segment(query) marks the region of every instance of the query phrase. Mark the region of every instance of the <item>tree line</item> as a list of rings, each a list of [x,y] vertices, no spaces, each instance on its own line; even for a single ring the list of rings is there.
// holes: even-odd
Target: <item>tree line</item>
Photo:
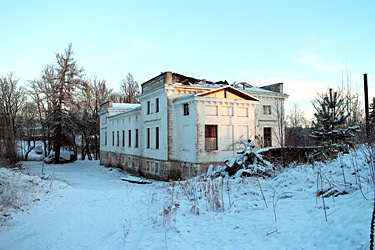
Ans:
[[[121,82],[119,91],[115,91],[107,86],[106,80],[101,79],[97,76],[87,77],[83,68],[79,66],[74,56],[71,42],[62,53],[56,53],[54,62],[45,66],[37,79],[29,80],[26,86],[20,86],[18,78],[11,72],[0,77],[0,162],[5,160],[13,165],[19,160],[27,160],[30,152],[35,148],[37,140],[42,141],[44,145],[44,156],[48,155],[52,150],[56,152],[55,160],[58,164],[61,147],[81,154],[81,159],[98,159],[100,147],[99,132],[99,113],[100,104],[108,100],[120,103],[137,103],[136,97],[140,92],[139,84],[129,72]],[[358,93],[353,93],[348,73],[347,72],[346,83],[342,82],[342,87],[334,92],[330,89],[318,94],[312,103],[316,110],[316,122],[312,123],[306,119],[304,111],[295,103],[287,115],[281,100],[272,107],[278,129],[274,131],[274,136],[282,146],[310,146],[323,145],[327,142],[318,138],[320,132],[314,132],[322,129],[327,130],[329,126],[321,122],[331,118],[331,130],[344,129],[356,126],[363,120],[363,112]],[[370,127],[375,128],[375,97],[370,105]],[[20,159],[18,152],[19,147],[18,142],[23,142],[24,153]],[[375,133],[373,128],[370,134],[372,138]],[[331,143],[336,143],[332,138]],[[332,126],[333,120],[336,125]]]
[[[29,80],[26,86],[21,86],[17,77],[11,72],[0,77],[0,160],[14,166],[19,160],[27,160],[30,152],[35,148],[37,140],[42,141],[44,145],[44,156],[48,155],[51,151],[55,151],[55,163],[59,162],[60,150],[63,148],[74,152],[77,157],[79,151],[82,159],[98,159],[100,147],[99,136],[99,113],[100,104],[108,100],[112,100],[116,102],[132,103],[136,102],[135,96],[140,93],[139,85],[130,72],[121,82],[119,91],[115,91],[107,86],[106,80],[102,79],[95,75],[91,77],[86,77],[84,68],[80,67],[74,57],[74,53],[70,42],[63,53],[56,53],[54,62],[45,66],[37,79]],[[25,153],[20,157],[18,153],[19,146],[17,142],[22,144]]]

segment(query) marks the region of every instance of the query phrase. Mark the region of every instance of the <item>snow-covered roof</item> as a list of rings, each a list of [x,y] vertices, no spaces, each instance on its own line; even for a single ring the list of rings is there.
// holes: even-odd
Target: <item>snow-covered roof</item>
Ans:
[[[129,108],[122,112],[109,116],[109,118],[111,118],[125,114],[138,110],[142,109],[141,108],[141,105],[140,104],[136,104],[139,105],[134,107],[135,108]]]
[[[137,104],[123,103],[113,103],[113,107],[111,108],[118,109],[133,109],[141,106],[141,104]]]

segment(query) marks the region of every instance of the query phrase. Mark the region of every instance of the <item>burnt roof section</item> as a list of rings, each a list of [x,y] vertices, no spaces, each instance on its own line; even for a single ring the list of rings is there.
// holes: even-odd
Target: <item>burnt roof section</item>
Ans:
[[[183,85],[198,85],[215,86],[213,85],[220,86],[225,86],[230,84],[225,80],[216,82],[208,81],[205,79],[198,79],[193,77],[189,77],[181,74],[175,73],[169,72],[171,71],[166,71],[155,77],[141,84],[142,88],[142,93],[145,93],[162,86],[162,85],[167,84],[172,84],[179,83]]]

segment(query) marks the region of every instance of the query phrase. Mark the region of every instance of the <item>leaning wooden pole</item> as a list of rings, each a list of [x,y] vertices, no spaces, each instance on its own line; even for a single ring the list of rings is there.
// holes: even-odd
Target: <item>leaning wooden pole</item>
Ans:
[[[365,109],[366,127],[366,132],[367,140],[369,140],[370,131],[369,122],[369,111],[368,94],[368,87],[367,74],[364,74],[364,93],[365,105]]]

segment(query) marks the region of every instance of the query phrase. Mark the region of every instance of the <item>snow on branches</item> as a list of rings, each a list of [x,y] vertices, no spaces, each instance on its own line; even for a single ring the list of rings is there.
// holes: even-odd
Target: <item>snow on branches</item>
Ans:
[[[347,127],[347,119],[350,115],[350,112],[344,115],[344,103],[336,91],[335,93],[330,87],[329,92],[317,99],[313,105],[317,112],[313,115],[316,117],[316,121],[313,121],[313,131],[309,136],[321,142],[323,149],[317,154],[322,156],[326,159],[335,157],[339,151],[340,152],[347,151],[348,146],[351,146],[350,138],[354,137],[354,133],[359,132],[360,130],[360,124],[354,125],[356,126]]]

